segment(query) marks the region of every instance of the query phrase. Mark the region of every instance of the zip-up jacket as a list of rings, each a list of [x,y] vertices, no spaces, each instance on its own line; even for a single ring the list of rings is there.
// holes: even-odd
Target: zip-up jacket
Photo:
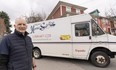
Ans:
[[[32,51],[33,45],[30,37],[26,35],[28,35],[27,31],[26,33],[25,31],[25,36],[21,33],[15,30],[16,31],[12,34],[5,36],[2,40],[0,46],[0,54],[8,55],[7,59],[8,57],[7,68],[9,70],[32,70]]]

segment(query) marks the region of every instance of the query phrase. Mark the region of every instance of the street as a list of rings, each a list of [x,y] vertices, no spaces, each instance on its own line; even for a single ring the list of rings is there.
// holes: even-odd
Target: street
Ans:
[[[35,70],[115,70],[116,68],[116,58],[112,59],[111,58],[111,62],[109,66],[105,68],[101,68],[93,66],[90,62],[85,60],[71,59],[63,58],[49,57],[42,57],[41,59],[37,59],[35,60],[37,65],[37,69]]]

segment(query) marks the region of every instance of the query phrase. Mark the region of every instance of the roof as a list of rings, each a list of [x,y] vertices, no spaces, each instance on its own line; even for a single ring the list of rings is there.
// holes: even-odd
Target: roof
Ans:
[[[98,9],[95,10],[91,12],[90,13],[90,14],[95,13],[95,12],[100,13]]]
[[[93,18],[103,18],[108,19],[108,17],[100,16],[98,16],[90,14]]]
[[[64,5],[72,7],[72,6],[79,9],[84,10],[88,9],[87,8],[80,6],[69,3],[61,1],[60,0],[52,11],[47,18],[47,19],[53,15],[51,14],[54,14],[60,6],[60,5]]]

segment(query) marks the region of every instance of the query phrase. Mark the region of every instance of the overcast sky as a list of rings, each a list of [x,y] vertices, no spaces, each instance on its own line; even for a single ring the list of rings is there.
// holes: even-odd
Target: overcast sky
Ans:
[[[27,15],[28,16],[32,10],[35,12],[36,12],[40,13],[45,12],[48,16],[50,13],[56,5],[57,4],[59,0],[0,0],[0,11],[2,11],[6,12],[9,16],[11,20],[9,20],[13,23],[11,24],[15,23],[13,22],[16,18]],[[105,10],[107,10],[111,7],[112,7],[116,8],[116,0],[60,0],[62,1],[78,5],[88,8],[85,12],[86,13],[88,13],[96,9],[98,9],[100,11],[100,15],[104,15]]]

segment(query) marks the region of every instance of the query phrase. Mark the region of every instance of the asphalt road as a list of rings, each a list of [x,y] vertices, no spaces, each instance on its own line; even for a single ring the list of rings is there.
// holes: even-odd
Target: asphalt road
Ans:
[[[116,70],[116,58],[112,59],[111,58],[111,62],[109,66],[105,68],[101,68],[93,66],[90,62],[85,60],[71,59],[63,58],[49,57],[44,57],[40,59],[36,59],[36,61],[35,59],[37,66],[36,70]]]

